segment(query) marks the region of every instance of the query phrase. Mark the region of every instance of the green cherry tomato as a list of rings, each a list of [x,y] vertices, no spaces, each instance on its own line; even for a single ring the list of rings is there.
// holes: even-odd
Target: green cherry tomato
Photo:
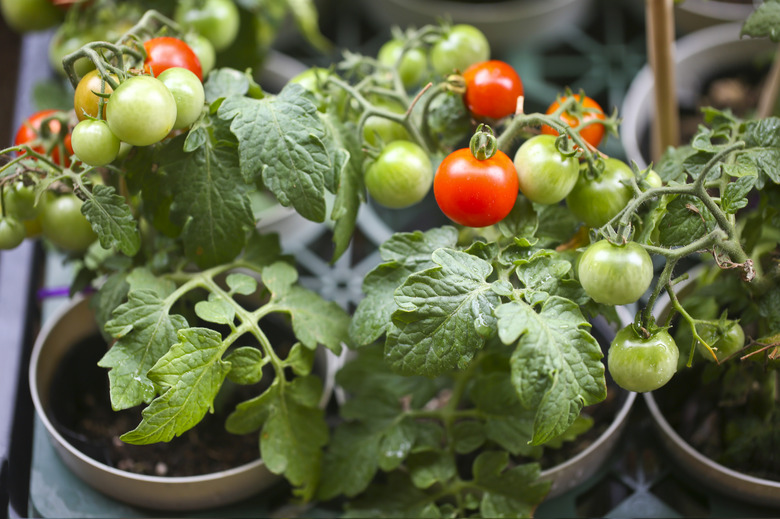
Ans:
[[[72,134],[72,143],[75,155],[84,163],[91,166],[102,166],[113,162],[117,157],[120,147],[120,141],[111,131],[105,121],[99,120],[85,120],[78,123],[74,128]]]
[[[240,17],[238,9],[232,0],[205,0],[205,2],[197,3],[180,2],[174,16],[177,22],[186,28],[192,28],[210,41],[216,51],[222,51],[231,45],[238,35],[240,23]]]
[[[390,67],[398,66],[398,71],[400,75],[402,83],[406,89],[410,89],[420,84],[426,75],[427,69],[427,57],[425,52],[419,48],[410,48],[403,54],[404,41],[397,39],[393,39],[388,41],[381,46],[378,53],[377,58],[379,62]]]
[[[434,193],[438,206],[446,216],[456,223],[470,227],[483,227],[495,224],[504,219],[512,211],[518,195],[518,177],[512,160],[499,150],[492,157],[482,160],[477,159],[468,148],[462,148],[449,154],[440,164],[434,177]]]
[[[159,80],[150,76],[134,76],[121,83],[112,94],[106,106],[106,118],[109,127],[114,135],[121,140],[135,146],[147,146],[160,141],[167,136],[174,127],[177,117],[176,101],[170,90]]]
[[[13,249],[20,245],[26,237],[27,233],[24,225],[20,220],[8,215],[4,217],[0,216],[0,249],[7,250]]]
[[[624,162],[615,158],[606,158],[604,170],[598,178],[588,178],[586,164],[582,166],[579,178],[566,199],[566,203],[571,212],[588,226],[596,228],[604,225],[621,211],[632,198],[633,194],[630,182],[634,175],[630,167]]]
[[[636,302],[646,291],[649,287],[653,277],[653,269],[652,260],[646,250],[635,242],[629,242],[623,245],[616,245],[604,239],[590,245],[578,260],[578,275],[583,288],[595,302],[612,305],[622,305]]]
[[[554,204],[560,202],[569,194],[579,177],[579,161],[573,157],[566,157],[558,151],[555,142],[557,138],[549,135],[537,135],[525,141],[518,149],[514,158],[514,164],[518,174],[520,191],[532,202],[543,204]]]
[[[58,9],[50,0],[0,0],[0,13],[7,24],[10,28],[19,33],[44,30],[57,25],[62,19],[64,15],[62,10]]]
[[[484,33],[472,25],[464,24],[456,24],[449,28],[439,41],[433,44],[430,51],[431,64],[435,73],[441,76],[446,76],[453,73],[465,71],[470,66],[476,63],[487,61],[490,57],[490,45]]]
[[[718,362],[723,360],[742,349],[745,344],[745,334],[743,328],[737,321],[731,320],[725,320],[724,322],[697,324],[697,332],[705,342],[706,341],[715,352]],[[710,353],[705,346],[697,342],[697,350],[708,360],[715,361]]]
[[[83,252],[94,242],[97,237],[90,224],[81,211],[82,201],[73,194],[64,194],[50,199],[44,206],[41,216],[42,235],[62,250],[72,252]]]
[[[82,77],[77,86],[74,93],[74,108],[77,118],[81,121],[91,118],[97,118],[98,116],[100,97],[94,93],[98,93],[103,92],[109,94],[113,92],[112,87],[106,82],[104,82],[97,70],[91,70]],[[105,105],[108,100],[104,98],[104,118],[105,116]],[[112,76],[115,80],[117,76]]]
[[[363,139],[371,146],[378,146],[382,143],[386,144],[398,140],[410,140],[410,136],[405,126],[400,123],[378,115],[374,115],[367,118],[363,127]],[[403,114],[406,110],[400,103],[381,98],[373,101],[376,106],[398,114]]]
[[[201,67],[201,72],[204,79],[207,75],[213,69],[216,63],[216,51],[211,41],[201,34],[192,32],[185,35],[184,40],[193,51],[200,61]]]
[[[659,330],[647,338],[642,337],[636,333],[632,324],[618,331],[609,348],[607,362],[608,370],[614,381],[621,387],[629,391],[644,392],[656,390],[666,384],[676,372],[679,356],[679,351],[675,342],[666,330]]]
[[[421,201],[430,190],[433,179],[433,166],[428,156],[420,146],[409,141],[395,141],[388,144],[366,171],[365,180],[366,188],[373,199],[378,203],[386,207],[397,209],[408,207]]]
[[[36,204],[35,197],[35,188],[32,186],[26,186],[22,181],[17,181],[5,189],[4,193],[5,209],[8,215],[22,221],[35,219],[38,216],[39,208]]]
[[[166,70],[157,77],[173,94],[176,103],[177,117],[173,128],[178,129],[187,128],[199,118],[204,107],[205,101],[205,94],[203,85],[196,75],[186,68],[175,67]]]
[[[93,41],[98,41],[102,39],[96,34],[91,31],[81,32],[74,34],[70,34],[72,30],[63,24],[55,33],[50,42],[48,51],[49,61],[51,68],[65,77],[65,72],[63,64],[63,58],[68,55],[78,50],[84,45]],[[94,63],[88,58],[80,58],[74,62],[74,71],[78,77],[82,77],[91,70],[95,69]]]
[[[652,189],[661,187],[663,186],[663,182],[659,174],[654,170],[650,169],[644,179],[647,184],[648,188]]]

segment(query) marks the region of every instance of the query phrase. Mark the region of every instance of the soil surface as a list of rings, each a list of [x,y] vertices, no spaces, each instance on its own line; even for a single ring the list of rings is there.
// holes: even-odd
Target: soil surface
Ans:
[[[52,421],[64,437],[85,454],[107,465],[130,472],[147,475],[177,477],[205,474],[232,468],[251,462],[259,457],[258,434],[232,435],[224,429],[225,419],[238,402],[256,396],[258,389],[250,386],[239,386],[226,382],[215,406],[217,412],[207,415],[196,427],[167,443],[139,446],[126,444],[119,439],[122,434],[135,428],[141,420],[141,408],[115,412],[110,407],[107,370],[96,365],[106,350],[106,343],[97,334],[76,346],[60,368],[52,384],[51,399],[53,414]]]

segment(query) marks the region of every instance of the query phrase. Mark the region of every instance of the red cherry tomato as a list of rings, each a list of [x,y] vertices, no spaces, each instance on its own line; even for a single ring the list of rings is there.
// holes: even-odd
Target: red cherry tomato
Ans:
[[[44,143],[40,139],[39,134],[42,122],[57,113],[59,112],[54,109],[40,110],[27,118],[19,128],[15,136],[14,145],[18,146],[26,144],[30,145],[35,152],[42,154],[47,154]],[[69,157],[74,153],[71,144],[71,135],[69,132],[63,139],[67,155],[61,158],[59,146],[54,146],[50,153],[51,161],[66,167],[70,165]],[[61,130],[60,120],[52,119],[48,123],[48,127],[52,135],[56,136]]]
[[[576,94],[574,98],[581,100],[583,109],[585,109],[582,114],[575,114],[564,111],[559,118],[573,128],[578,126],[582,123],[594,120],[604,120],[606,117],[600,105],[590,97],[585,96],[584,99],[580,94]],[[580,130],[580,136],[593,147],[597,147],[601,142],[605,133],[605,127],[601,124],[591,124]],[[545,113],[548,115],[553,114],[568,97],[562,97],[559,102],[557,100],[550,105]],[[558,136],[558,131],[547,125],[543,125],[541,130],[543,134]]]
[[[466,85],[464,100],[469,111],[477,118],[483,118],[500,119],[516,112],[518,97],[523,95],[523,87],[521,79],[515,70],[507,63],[497,60],[490,60],[473,64],[464,71],[463,75]]]
[[[519,190],[519,183],[516,170],[512,161],[505,153],[498,151],[491,158],[480,160],[475,157],[469,148],[462,148],[451,153],[440,163],[434,178],[434,193],[437,203],[444,214],[453,221],[465,226],[478,227],[493,225],[507,216],[514,206]]]
[[[147,53],[147,57],[144,63],[144,70],[152,74],[156,77],[165,70],[175,67],[185,68],[191,70],[202,82],[202,68],[199,59],[193,50],[184,41],[171,37],[159,37],[148,40],[144,43],[144,47]]]

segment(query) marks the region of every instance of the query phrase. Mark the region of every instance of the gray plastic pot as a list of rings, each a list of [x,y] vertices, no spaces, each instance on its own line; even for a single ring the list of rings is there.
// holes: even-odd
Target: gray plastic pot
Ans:
[[[764,54],[773,52],[777,46],[768,39],[740,39],[741,23],[715,26],[686,35],[677,41],[675,51],[675,67],[677,94],[681,107],[695,107],[706,81],[720,73],[739,66],[750,64],[752,60]],[[620,130],[622,144],[629,161],[634,159],[641,168],[647,167],[650,159],[642,154],[642,143],[650,133],[650,122],[655,110],[654,77],[650,67],[647,65],[641,69],[632,82],[625,96],[620,112],[622,119]]]
[[[473,25],[483,31],[490,42],[493,51],[510,51],[512,47],[527,43],[532,40],[554,39],[560,30],[567,30],[574,26],[584,26],[594,12],[592,0],[514,0],[492,3],[443,0],[362,0],[360,3],[367,15],[379,25],[397,25],[403,28],[410,26],[419,26],[445,19],[455,23],[465,23]]]
[[[734,498],[754,504],[780,508],[780,482],[751,476],[731,469],[712,460],[695,449],[682,438],[667,421],[652,392],[647,392],[643,396],[655,426],[665,448],[676,462],[687,472],[697,480]],[[676,295],[681,299],[691,292],[700,269],[694,269],[690,274],[689,278],[675,287]],[[670,302],[668,294],[664,293],[656,303],[656,320],[663,323],[670,310]]]
[[[229,470],[189,477],[165,477],[141,475],[120,470],[94,460],[77,449],[57,431],[49,417],[49,389],[58,364],[73,345],[97,332],[97,326],[86,298],[79,297],[65,305],[47,320],[34,345],[30,363],[29,377],[32,400],[38,417],[43,424],[55,450],[64,463],[74,474],[99,491],[119,501],[156,510],[181,511],[201,510],[231,504],[256,494],[279,481],[280,477],[268,470],[261,459]],[[332,392],[334,376],[340,360],[328,350],[319,348],[314,368],[323,379],[325,386],[320,406],[325,406]]]

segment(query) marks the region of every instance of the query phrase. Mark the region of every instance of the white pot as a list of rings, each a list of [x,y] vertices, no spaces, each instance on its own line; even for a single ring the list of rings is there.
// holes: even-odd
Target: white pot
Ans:
[[[279,481],[280,476],[271,473],[260,459],[232,469],[209,474],[186,477],[165,477],[142,475],[123,471],[96,461],[78,450],[57,431],[49,417],[49,393],[52,380],[59,363],[72,346],[98,332],[94,316],[86,298],[76,298],[48,319],[35,342],[31,358],[29,375],[31,395],[37,415],[44,426],[55,450],[67,467],[76,475],[97,490],[119,501],[150,509],[184,511],[199,510],[231,504],[258,493]],[[319,348],[314,368],[323,378],[325,385],[320,406],[324,408],[332,392],[334,376],[338,365],[338,358],[327,350]]]
[[[442,19],[447,19],[455,23],[465,23],[473,25],[483,31],[490,42],[493,51],[509,50],[513,47],[535,40],[559,37],[560,31],[573,26],[584,26],[594,12],[592,0],[515,0],[493,3],[438,0],[362,0],[360,3],[368,16],[381,26],[397,25],[401,27],[414,26],[419,27],[428,23],[435,23]]]
[[[746,38],[740,39],[741,23],[715,26],[692,33],[681,38],[676,42],[675,60],[676,89],[680,107],[695,107],[705,83],[718,74],[741,65],[749,65],[752,60],[775,49],[777,45],[766,38],[754,39]],[[646,167],[651,159],[642,154],[642,145],[649,135],[651,119],[655,112],[654,83],[653,72],[647,64],[640,71],[632,82],[623,101],[620,115],[622,119],[620,130],[622,144],[628,159],[636,161],[640,168]]]

